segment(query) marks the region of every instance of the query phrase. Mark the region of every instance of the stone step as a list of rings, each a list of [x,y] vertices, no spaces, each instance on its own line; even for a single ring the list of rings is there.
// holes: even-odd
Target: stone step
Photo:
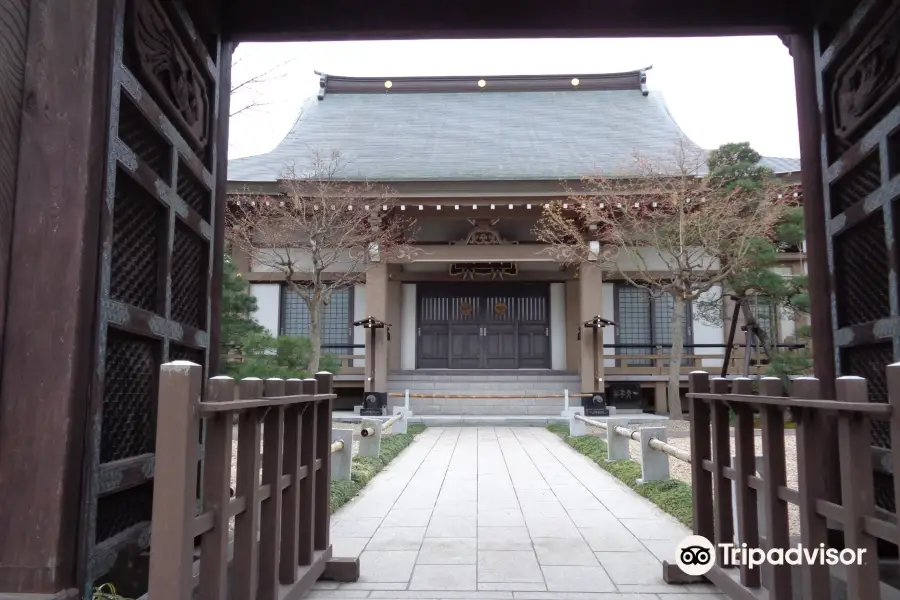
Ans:
[[[564,399],[527,398],[509,399],[496,399],[410,398],[410,408],[415,415],[558,415],[564,409]],[[394,406],[403,406],[403,398],[391,398],[389,405]]]
[[[466,376],[442,376],[438,375],[432,376],[392,376],[387,377],[388,382],[433,382],[437,381],[446,382],[479,382],[483,383],[498,382],[565,382],[580,381],[580,377],[576,376],[545,376],[531,375],[509,376],[478,376],[474,375]]]
[[[448,384],[436,384],[434,385],[419,385],[407,387],[395,388],[388,387],[388,392],[395,394],[401,394],[408,390],[412,394],[463,394],[468,396],[483,395],[494,396],[498,395],[507,396],[521,395],[526,396],[532,396],[536,394],[564,394],[567,389],[570,395],[580,395],[580,391],[574,387],[570,388],[562,386],[542,387],[493,385],[487,384],[476,386],[464,386]]]

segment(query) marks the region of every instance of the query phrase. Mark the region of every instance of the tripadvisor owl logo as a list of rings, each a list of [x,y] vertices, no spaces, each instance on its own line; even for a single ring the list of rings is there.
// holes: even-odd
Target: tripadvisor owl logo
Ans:
[[[823,544],[809,548],[799,545],[792,547],[768,549],[749,547],[745,543],[739,545],[732,543],[719,544],[718,548],[708,539],[702,536],[693,535],[681,540],[676,549],[676,564],[686,574],[692,576],[703,576],[711,570],[718,560],[722,561],[722,567],[748,566],[751,570],[764,564],[781,565],[786,564],[794,566],[804,564],[833,566],[838,565],[864,565],[867,548],[829,548]]]
[[[703,536],[689,536],[680,542],[676,549],[676,562],[680,569],[686,574],[692,576],[700,576],[704,575],[710,571],[714,565],[716,557],[715,548],[712,542]]]

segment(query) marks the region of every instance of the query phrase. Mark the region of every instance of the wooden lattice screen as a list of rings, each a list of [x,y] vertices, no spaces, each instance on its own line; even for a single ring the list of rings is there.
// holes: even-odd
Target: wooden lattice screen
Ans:
[[[222,55],[219,40],[199,35],[182,5],[168,0],[121,0],[117,1],[105,195],[101,223],[102,241],[96,358],[88,434],[94,445],[88,448],[81,543],[83,574],[86,593],[95,582],[114,581],[122,594],[132,598],[146,591],[145,573],[141,577],[139,554],[148,547],[153,494],[156,405],[160,363],[185,359],[207,367],[210,341],[210,296],[215,224],[216,140],[220,67],[231,59]],[[121,568],[127,577],[116,577]]]
[[[837,366],[837,374],[866,377],[872,401],[887,402],[885,366],[900,358],[900,303],[898,299],[898,254],[895,240],[900,232],[900,213],[896,204],[900,191],[900,56],[900,2],[868,0],[843,2],[817,29],[815,38],[820,110],[823,116],[822,149],[828,243]],[[891,445],[887,422],[875,420],[871,426],[876,459],[875,485],[878,507],[891,511],[895,509],[890,461],[881,460]]]

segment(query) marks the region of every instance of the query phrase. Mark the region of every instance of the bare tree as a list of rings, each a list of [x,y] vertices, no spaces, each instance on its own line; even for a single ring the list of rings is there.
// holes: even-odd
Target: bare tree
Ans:
[[[535,228],[538,239],[550,245],[550,250],[562,263],[590,265],[615,271],[630,284],[646,289],[655,297],[670,294],[675,303],[671,323],[672,346],[669,361],[668,398],[671,419],[683,419],[680,398],[680,367],[683,355],[686,304],[746,268],[751,262],[755,239],[772,236],[784,213],[784,207],[778,193],[779,183],[773,178],[766,179],[759,188],[750,190],[701,176],[705,171],[705,157],[682,144],[673,151],[674,160],[662,165],[641,157],[635,159],[638,176],[631,179],[589,178],[584,180],[585,192],[569,197],[566,202],[554,202],[546,207]]]
[[[230,198],[227,234],[231,242],[250,256],[252,263],[265,270],[281,273],[285,283],[298,294],[308,308],[310,321],[309,337],[312,348],[309,370],[317,371],[321,355],[321,328],[323,311],[335,290],[360,280],[370,268],[392,256],[404,256],[412,253],[411,238],[414,222],[400,215],[390,189],[380,185],[339,179],[343,163],[337,153],[326,156],[314,154],[310,170],[301,173],[291,166],[281,181],[283,195],[266,197],[246,195]]]
[[[230,92],[232,99],[232,109],[229,116],[233,117],[242,113],[259,108],[267,104],[256,97],[252,97],[245,102],[240,103],[236,103],[235,99],[246,94],[253,94],[259,85],[281,78],[283,74],[277,75],[274,73],[292,61],[288,60],[272,67],[263,72],[237,81],[233,81]],[[232,65],[232,70],[239,65],[243,59],[236,59]],[[240,107],[235,108],[236,104]]]

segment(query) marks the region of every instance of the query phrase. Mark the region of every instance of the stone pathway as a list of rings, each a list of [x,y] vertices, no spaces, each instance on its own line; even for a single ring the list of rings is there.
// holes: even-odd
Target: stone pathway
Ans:
[[[319,582],[309,600],[365,598],[389,599],[626,600],[725,600],[712,585],[668,586],[662,580],[661,559],[672,560],[676,544],[690,532],[543,428],[429,428],[354,500],[333,516],[332,535],[335,556],[361,556],[361,580],[348,584]]]

